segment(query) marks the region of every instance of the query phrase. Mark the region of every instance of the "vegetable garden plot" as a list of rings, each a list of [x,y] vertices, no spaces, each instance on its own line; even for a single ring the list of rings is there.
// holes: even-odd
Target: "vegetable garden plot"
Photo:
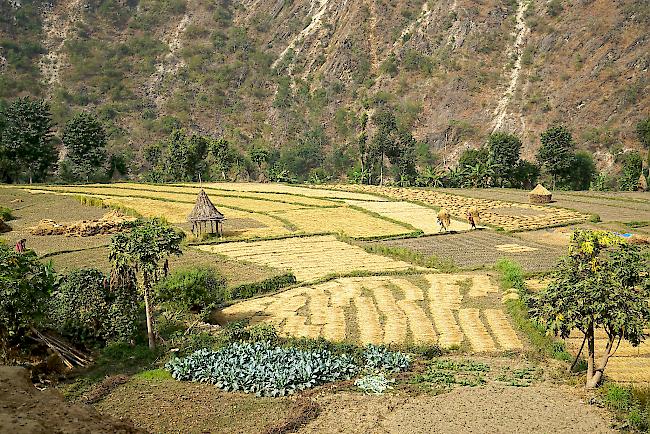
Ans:
[[[238,242],[199,246],[198,248],[205,251],[224,255],[231,258],[265,265],[282,270],[286,269],[292,271],[299,281],[312,281],[333,274],[343,274],[358,271],[375,272],[402,271],[414,268],[412,264],[365,252],[362,248],[339,241],[333,236],[313,236],[254,242]]]
[[[456,217],[464,219],[468,209],[475,206],[481,214],[481,222],[499,227],[509,231],[530,230],[553,226],[566,225],[588,221],[589,215],[561,208],[504,201],[464,197],[430,190],[407,188],[371,186],[367,185],[332,185],[331,188],[338,190],[371,193],[378,194],[398,200],[414,201],[429,204],[433,206],[444,208]]]
[[[471,284],[484,285],[487,276],[427,274],[418,279],[418,284],[408,277],[396,276],[361,277],[336,279],[325,283],[293,289],[274,295],[241,302],[222,310],[222,316],[229,321],[252,317],[253,322],[265,322],[276,325],[282,334],[294,336],[321,337],[335,341],[349,341],[364,344],[437,344],[446,348],[465,344],[475,352],[492,352],[523,349],[523,344],[509,322],[500,302],[500,294],[489,291],[469,289],[467,296],[461,293],[461,283],[468,280]],[[481,304],[490,308],[465,307],[466,303],[473,303],[480,298]]]
[[[345,201],[350,204],[379,214],[386,217],[409,224],[414,227],[421,230],[426,234],[436,234],[440,232],[441,228],[437,221],[437,217],[438,213],[435,209],[422,206],[414,203],[401,201],[397,202],[358,201],[352,200]],[[465,231],[470,229],[470,224],[456,220],[452,220],[448,230],[453,231]]]

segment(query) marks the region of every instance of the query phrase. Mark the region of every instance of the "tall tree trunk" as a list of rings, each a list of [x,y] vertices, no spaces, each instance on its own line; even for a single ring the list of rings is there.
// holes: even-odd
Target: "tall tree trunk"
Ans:
[[[149,278],[145,274],[144,279],[144,296],[146,315],[146,321],[149,347],[151,350],[155,349],[155,336],[153,324],[153,319],[152,308],[150,298]]]
[[[586,387],[589,388],[593,378],[594,374],[595,350],[594,333],[594,329],[593,324],[590,324],[587,329],[586,336],[588,346],[587,369],[587,378]]]
[[[586,388],[593,389],[597,387],[602,379],[604,371],[609,359],[612,355],[613,341],[614,337],[609,337],[609,339],[605,350],[600,360],[598,365],[595,369],[590,380],[589,377],[586,384]],[[619,341],[620,344],[620,338]]]

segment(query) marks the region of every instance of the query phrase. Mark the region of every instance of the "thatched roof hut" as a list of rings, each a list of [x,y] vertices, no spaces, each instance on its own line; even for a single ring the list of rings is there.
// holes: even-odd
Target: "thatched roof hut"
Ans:
[[[552,194],[544,187],[539,183],[529,194],[529,199],[531,203],[536,204],[541,204],[550,203],[552,199]]]
[[[225,219],[224,215],[220,212],[211,201],[203,189],[201,189],[197,198],[194,208],[188,216],[188,221],[192,223],[192,232],[196,234],[200,234],[204,232],[222,234],[222,224]]]

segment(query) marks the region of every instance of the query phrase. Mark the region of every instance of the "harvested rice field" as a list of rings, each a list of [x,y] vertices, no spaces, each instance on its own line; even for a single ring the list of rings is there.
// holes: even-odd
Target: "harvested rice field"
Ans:
[[[283,334],[290,336],[317,338],[322,337],[330,340],[377,344],[418,345],[437,344],[444,348],[463,347],[475,352],[523,351],[524,343],[512,326],[502,306],[500,290],[488,275],[468,275],[424,274],[415,276],[386,276],[339,278],[324,283],[296,288],[270,296],[257,298],[232,305],[222,311],[223,320],[228,321],[249,318],[253,323],[264,322],[277,326]]]
[[[395,220],[407,223],[426,234],[435,234],[440,233],[442,228],[438,223],[437,218],[438,213],[435,209],[409,202],[399,201],[362,201],[346,200],[348,204],[370,211]],[[455,220],[451,220],[451,224],[448,230],[457,232],[470,230],[470,226],[467,222]]]
[[[521,231],[532,230],[546,227],[568,225],[587,221],[592,217],[588,214],[561,208],[498,200],[473,198],[430,190],[410,188],[388,187],[361,185],[340,185],[329,186],[337,190],[361,192],[381,195],[396,200],[418,202],[439,208],[445,208],[451,215],[463,220],[469,208],[475,207],[479,210],[482,223],[509,231]]]
[[[355,272],[365,272],[370,273],[406,271],[414,268],[413,264],[395,260],[382,256],[369,254],[361,248],[339,241],[335,236],[325,236],[297,237],[284,239],[248,242],[232,242],[198,246],[198,249],[237,260],[265,265],[281,270],[288,270],[293,272],[299,281],[309,282],[335,274],[347,274]]]
[[[368,242],[394,247],[406,248],[424,255],[432,255],[451,262],[462,269],[474,269],[486,267],[491,268],[501,258],[507,258],[517,262],[528,272],[550,271],[556,264],[558,260],[566,251],[566,245],[549,245],[534,242],[528,239],[522,239],[518,236],[511,236],[494,232],[490,230],[480,230],[455,234],[451,236],[435,236]]]
[[[239,192],[215,188],[210,185],[205,187],[213,202],[227,218],[224,224],[224,235],[229,238],[249,239],[256,238],[273,237],[296,234],[341,233],[354,238],[399,236],[415,232],[417,230],[407,222],[393,221],[360,209],[352,208],[343,201],[326,200],[318,197],[309,197],[282,192],[269,193],[251,192]],[[66,195],[81,195],[100,199],[107,205],[129,208],[146,217],[163,217],[172,223],[181,225],[186,222],[200,188],[196,187],[167,185],[161,186],[125,183],[113,185],[63,186],[42,186],[31,189],[33,193],[42,192]],[[301,189],[303,193],[313,193],[313,189]],[[241,225],[242,221],[249,221],[251,225]],[[229,224],[230,220],[238,221],[238,224]],[[259,188],[267,187],[267,184],[259,184]]]

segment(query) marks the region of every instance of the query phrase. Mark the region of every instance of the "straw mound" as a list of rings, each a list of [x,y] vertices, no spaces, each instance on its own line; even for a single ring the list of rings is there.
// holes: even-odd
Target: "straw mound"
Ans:
[[[54,235],[59,235],[85,237],[97,235],[109,234],[117,232],[121,230],[124,223],[135,221],[135,218],[125,216],[117,211],[110,211],[98,220],[82,221],[59,224],[52,220],[41,220],[38,225],[29,229],[31,234],[39,236]]]
[[[529,198],[531,203],[535,204],[539,204],[550,203],[552,199],[552,194],[544,187],[539,183],[529,194]]]

